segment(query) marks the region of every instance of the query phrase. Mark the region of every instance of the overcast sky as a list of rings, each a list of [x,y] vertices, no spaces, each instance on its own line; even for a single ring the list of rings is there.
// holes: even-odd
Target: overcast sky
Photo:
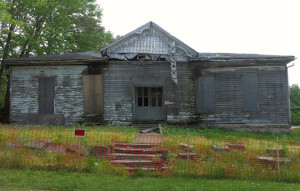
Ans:
[[[153,21],[168,32],[199,52],[216,52],[239,53],[252,53],[282,55],[295,55],[297,59],[288,65],[296,64],[289,68],[289,84],[300,84],[300,0],[177,0],[96,0],[103,10],[102,24],[115,35],[124,35],[134,30],[140,26],[150,21]]]

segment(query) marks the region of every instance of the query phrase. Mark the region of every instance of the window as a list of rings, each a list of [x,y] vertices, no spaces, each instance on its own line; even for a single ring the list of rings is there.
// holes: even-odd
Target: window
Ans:
[[[145,106],[146,108],[149,104],[148,98],[149,100],[148,96],[149,98],[148,92],[148,88],[138,87],[138,95],[137,93],[138,98],[137,96],[138,102],[138,106],[141,107]]]
[[[151,88],[151,90],[152,96],[151,94],[152,100],[152,107],[158,107],[156,106],[161,107],[162,105],[162,88]]]
[[[137,90],[137,106],[140,107],[149,107],[147,106],[156,107],[162,107],[162,94],[163,96],[162,88],[158,88],[142,87],[138,87]]]
[[[257,75],[245,75],[243,76],[242,77],[242,103],[243,111],[257,111],[259,110],[258,99],[258,80]]]
[[[214,77],[198,77],[196,83],[196,112],[199,113],[208,113],[215,112],[215,92],[214,81]]]

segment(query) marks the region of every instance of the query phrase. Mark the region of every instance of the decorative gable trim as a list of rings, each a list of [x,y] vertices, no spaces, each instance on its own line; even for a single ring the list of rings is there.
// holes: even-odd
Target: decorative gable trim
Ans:
[[[198,55],[197,51],[196,51],[175,37],[173,36],[153,22],[149,22],[124,36],[120,38],[108,45],[102,48],[100,51],[103,56],[107,55],[112,58],[123,60],[127,60],[134,59],[142,54],[147,59],[151,60],[155,60],[163,58],[166,60],[169,60],[170,54],[170,47],[171,43],[175,42],[176,50],[177,54],[176,56],[178,61],[183,60],[187,60],[190,58],[196,58]]]

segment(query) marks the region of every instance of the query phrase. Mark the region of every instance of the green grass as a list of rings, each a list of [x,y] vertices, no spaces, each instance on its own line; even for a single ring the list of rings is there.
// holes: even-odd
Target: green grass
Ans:
[[[282,140],[293,140],[300,141],[300,128],[292,130],[294,131],[290,134],[282,134],[260,133],[256,133],[244,132],[240,131],[238,132],[222,130],[218,129],[206,128],[204,129],[186,128],[182,126],[177,126],[164,124],[162,125],[163,135],[185,135],[205,137],[214,138],[233,138],[238,139],[242,138],[261,139],[276,139],[277,137]],[[82,128],[87,130],[87,132],[93,132],[98,131],[104,132],[119,133],[136,134],[140,131],[137,127],[129,126],[116,126],[112,125],[94,126],[74,126],[70,127],[62,126],[57,127],[55,126],[35,126],[11,125],[1,125],[0,130],[9,128],[13,130],[13,129],[17,130],[37,128],[41,129],[45,128],[54,131],[58,131],[67,130],[72,131],[76,128]]]
[[[62,191],[85,190],[92,191],[90,190],[121,191],[132,191],[137,190],[150,191],[154,190],[159,191],[182,191],[186,190],[205,191],[215,190],[216,191],[229,191],[227,190],[236,191],[244,190],[251,191],[267,190],[280,191],[293,191],[300,190],[300,184],[298,183],[270,182],[272,181],[259,181],[220,179],[190,178],[192,177],[174,178],[160,178],[150,177],[128,176],[120,176],[103,174],[85,173],[58,171],[53,172],[25,170],[16,170],[0,169],[0,190],[16,191],[23,190],[58,190]]]
[[[181,177],[185,176],[189,176],[213,178],[222,178],[245,179],[251,180],[255,179],[274,180],[279,180],[289,182],[295,182],[300,181],[300,146],[299,142],[300,132],[296,129],[293,134],[280,135],[247,133],[243,132],[234,132],[212,129],[186,129],[182,127],[163,125],[163,143],[160,148],[169,150],[168,164],[169,169],[159,173],[146,173],[145,176],[158,176],[162,177],[173,176]],[[40,170],[63,170],[73,172],[88,172],[97,173],[101,172],[112,175],[126,175],[127,173],[123,167],[111,165],[108,160],[96,159],[90,156],[80,156],[77,154],[49,152],[42,150],[34,150],[22,147],[23,148],[7,150],[1,148],[7,143],[15,143],[23,145],[25,143],[39,139],[48,139],[57,145],[67,146],[73,143],[89,146],[96,145],[108,145],[112,142],[131,142],[135,136],[139,135],[137,127],[109,126],[103,126],[89,127],[83,126],[65,127],[21,126],[7,125],[0,127],[0,167],[5,168]],[[253,161],[258,156],[271,156],[265,153],[267,148],[277,148],[275,147],[283,148],[287,151],[287,155],[292,159],[292,164],[284,165],[280,168],[280,179],[277,175],[278,170],[269,166],[266,167]],[[178,152],[186,152],[178,146],[181,142],[193,145],[195,147],[193,151],[197,154],[198,158],[193,161],[183,161],[176,159]],[[213,145],[227,145],[230,143],[236,143],[245,145],[246,151],[235,150],[231,150],[227,152],[218,152],[211,149]],[[73,136],[73,128],[83,128],[87,130],[86,136],[82,138]],[[275,140],[279,136],[279,143]]]
[[[254,133],[239,131],[237,132],[218,129],[207,128],[203,129],[185,128],[186,127],[178,126],[164,125],[163,128],[163,133],[169,135],[186,135],[197,136],[215,138],[233,138],[238,139],[242,138],[261,139],[277,139],[277,137],[281,140],[293,140],[300,141],[300,130],[295,129],[292,134],[281,134],[261,133]]]

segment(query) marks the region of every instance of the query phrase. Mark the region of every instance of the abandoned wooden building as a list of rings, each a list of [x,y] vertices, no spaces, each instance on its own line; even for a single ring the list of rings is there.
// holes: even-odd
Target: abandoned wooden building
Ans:
[[[292,56],[284,56],[249,54],[199,53],[151,21],[135,30],[104,47],[99,51],[53,55],[5,60],[3,63],[10,72],[10,123],[69,125],[88,122],[119,124],[154,123],[184,123],[199,127],[211,127],[259,132],[290,132],[291,126],[288,81],[287,64],[296,58]]]

